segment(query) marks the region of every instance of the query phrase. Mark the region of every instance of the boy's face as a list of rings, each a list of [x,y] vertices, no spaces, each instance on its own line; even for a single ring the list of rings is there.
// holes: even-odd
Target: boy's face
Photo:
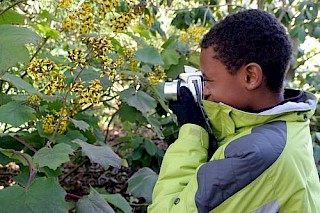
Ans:
[[[214,57],[215,53],[212,47],[202,48],[200,56],[200,63],[201,71],[203,74],[205,82],[205,86],[203,92],[205,99],[210,101],[217,102],[221,102],[231,106],[235,108],[244,110],[248,106],[246,106],[243,94],[245,91],[246,93],[243,81],[244,76],[239,72],[233,75],[229,73],[225,65],[219,60]]]

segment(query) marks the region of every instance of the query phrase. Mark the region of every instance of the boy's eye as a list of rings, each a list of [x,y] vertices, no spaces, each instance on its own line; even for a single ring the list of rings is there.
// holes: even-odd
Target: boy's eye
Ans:
[[[205,79],[204,78],[204,83],[211,82],[213,82],[213,80]]]

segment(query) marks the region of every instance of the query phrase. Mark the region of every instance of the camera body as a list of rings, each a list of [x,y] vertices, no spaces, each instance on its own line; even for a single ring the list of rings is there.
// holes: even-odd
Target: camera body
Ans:
[[[164,95],[165,99],[170,101],[171,100],[176,101],[180,95],[180,89],[182,86],[186,86],[191,92],[194,98],[196,103],[198,103],[202,101],[203,95],[204,82],[202,73],[200,71],[193,67],[189,66],[184,66],[186,72],[179,74],[178,79],[174,80],[171,82],[165,82],[164,87]]]

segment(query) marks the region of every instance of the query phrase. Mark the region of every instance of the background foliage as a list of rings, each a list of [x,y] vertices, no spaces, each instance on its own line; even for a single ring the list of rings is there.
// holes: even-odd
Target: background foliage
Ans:
[[[184,64],[199,67],[199,51],[198,44],[202,36],[212,25],[226,16],[246,8],[260,8],[274,14],[285,26],[293,41],[294,52],[286,79],[288,86],[305,89],[319,95],[319,66],[315,61],[320,52],[315,45],[319,42],[320,34],[318,7],[318,1],[225,0],[194,0],[184,1],[162,0],[145,1],[131,0],[126,1],[106,0],[73,0],[47,1],[1,0],[0,5],[0,150],[1,178],[0,203],[4,212],[46,212],[143,212],[151,201],[151,195],[164,152],[168,144],[173,142],[179,128],[174,117],[170,113],[163,96],[163,82],[174,78],[183,71]],[[320,160],[318,111],[310,125],[313,137],[316,165],[320,167]],[[78,188],[80,182],[88,187]]]

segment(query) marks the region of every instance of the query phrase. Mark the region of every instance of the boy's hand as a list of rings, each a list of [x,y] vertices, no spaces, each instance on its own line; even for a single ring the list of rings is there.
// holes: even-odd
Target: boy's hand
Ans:
[[[180,96],[178,96],[178,100],[176,101],[170,101],[169,103],[169,107],[177,117],[178,121],[181,125],[188,123],[190,123],[198,125],[204,127],[205,123],[201,113],[200,109],[196,103],[192,94],[188,88],[184,86],[183,85],[180,89]]]

